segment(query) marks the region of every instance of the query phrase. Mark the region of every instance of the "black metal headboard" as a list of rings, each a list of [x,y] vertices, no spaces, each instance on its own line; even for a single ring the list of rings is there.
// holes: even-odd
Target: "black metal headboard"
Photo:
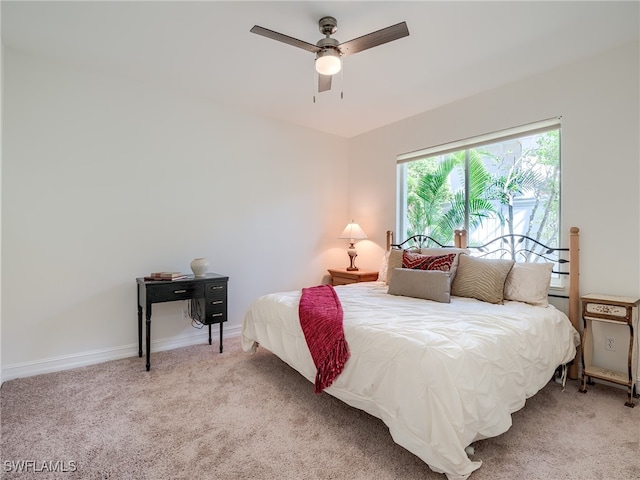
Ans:
[[[569,248],[553,247],[545,245],[537,240],[527,236],[518,234],[508,234],[496,238],[480,246],[467,246],[473,256],[489,258],[506,258],[521,262],[532,262],[543,261],[553,263],[559,267],[569,263],[569,259],[563,258],[569,254]],[[568,275],[569,271],[564,271],[559,268],[554,268],[553,273],[564,275]]]
[[[439,242],[431,237],[426,235],[414,235],[401,243],[397,244],[391,244],[390,247],[396,249],[422,248],[435,247],[445,248],[450,247],[455,247],[452,245],[444,245]]]
[[[548,246],[535,239],[525,235],[517,234],[506,234],[491,240],[485,244],[477,246],[471,245],[464,246],[458,245],[444,245],[432,237],[425,235],[414,235],[400,243],[390,243],[390,248],[398,249],[425,248],[433,247],[442,248],[465,248],[469,250],[471,255],[476,257],[493,258],[506,258],[521,262],[536,262],[541,261],[553,263],[559,267],[554,267],[553,273],[568,276],[569,272],[559,268],[563,265],[569,263],[569,259],[565,258],[570,252],[570,248]]]
[[[577,279],[577,257],[574,257],[576,265],[570,266],[571,256],[571,249],[566,247],[554,247],[546,245],[535,239],[525,235],[517,234],[506,234],[491,240],[485,244],[477,246],[471,245],[466,245],[466,232],[462,230],[456,230],[456,245],[444,245],[430,236],[424,235],[415,235],[399,243],[393,243],[392,232],[387,232],[388,244],[389,248],[400,249],[437,247],[442,248],[467,248],[472,256],[488,258],[506,258],[521,262],[549,262],[554,264],[553,273],[559,275],[568,275],[575,274],[574,278]],[[549,296],[561,298],[571,298],[565,295],[550,294]],[[577,236],[579,230],[573,226],[571,234]]]

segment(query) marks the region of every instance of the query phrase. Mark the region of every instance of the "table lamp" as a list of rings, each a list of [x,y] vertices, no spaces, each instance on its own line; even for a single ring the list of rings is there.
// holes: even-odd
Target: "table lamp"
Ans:
[[[355,271],[359,270],[355,265],[355,257],[357,256],[357,252],[354,246],[354,241],[364,239],[368,238],[359,225],[352,220],[352,222],[348,224],[342,233],[339,238],[342,239],[349,239],[350,243],[348,250],[348,254],[350,259],[350,265],[347,269],[347,271]]]

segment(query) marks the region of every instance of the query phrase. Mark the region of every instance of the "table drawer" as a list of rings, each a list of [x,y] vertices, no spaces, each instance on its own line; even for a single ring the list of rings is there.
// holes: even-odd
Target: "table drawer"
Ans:
[[[334,276],[332,279],[332,285],[334,286],[358,283],[357,279]]]
[[[147,290],[148,299],[147,300],[152,303],[174,301],[189,299],[203,296],[203,285],[201,284],[185,282],[180,282],[175,284],[167,283],[169,284],[154,285],[154,288]]]
[[[210,283],[206,284],[205,289],[205,294],[207,298],[226,298],[227,291],[227,287],[226,283],[219,282],[221,283]]]
[[[207,311],[206,315],[201,323],[206,325],[226,322],[227,320],[226,308],[225,311]]]
[[[222,311],[226,310],[227,303],[226,299],[222,298],[206,298],[206,303],[207,309],[213,312],[214,311]]]
[[[227,321],[227,304],[226,300],[213,299],[206,299],[205,313],[205,317],[202,321],[203,324],[221,323]]]
[[[585,302],[584,307],[584,316],[588,318],[591,317],[616,322],[628,323],[628,310],[625,306],[617,305],[613,305],[591,302]]]

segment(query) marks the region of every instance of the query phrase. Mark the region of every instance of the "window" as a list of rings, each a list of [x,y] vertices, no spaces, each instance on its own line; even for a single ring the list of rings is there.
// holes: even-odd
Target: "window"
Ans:
[[[442,244],[453,245],[454,230],[464,228],[468,231],[468,244],[479,246],[496,237],[507,234],[523,234],[549,246],[559,246],[560,194],[560,120],[555,119],[398,156],[398,235],[407,237],[417,234],[429,235]]]

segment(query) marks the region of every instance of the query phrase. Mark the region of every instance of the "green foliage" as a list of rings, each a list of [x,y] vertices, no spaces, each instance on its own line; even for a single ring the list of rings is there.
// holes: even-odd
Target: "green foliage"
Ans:
[[[423,175],[412,184],[416,186],[411,189],[411,201],[407,209],[412,213],[408,217],[409,224],[408,235],[423,234],[429,235],[439,242],[445,244],[453,242],[454,231],[465,226],[466,205],[469,205],[469,226],[477,227],[485,219],[496,213],[493,204],[485,198],[487,189],[491,186],[491,176],[486,169],[482,160],[483,154],[472,149],[468,153],[469,175],[469,199],[467,203],[464,188],[465,180],[464,176],[466,159],[466,151],[460,151],[447,155],[438,163],[434,158],[428,159],[432,166],[426,169],[424,165],[418,167]],[[461,187],[455,191],[451,191],[449,176],[457,170]]]
[[[510,233],[521,233],[549,245],[558,243],[557,233],[559,225],[559,129],[535,136],[535,145],[517,155],[508,151],[501,155],[489,154],[490,147],[484,150],[470,149],[412,162],[407,165],[407,236],[418,234],[429,235],[441,243],[452,244],[454,230],[464,228],[471,232],[484,225],[487,220],[495,220]],[[533,202],[525,230],[516,231],[516,199],[527,197]],[[469,174],[468,199],[465,193],[465,170],[467,166]]]

